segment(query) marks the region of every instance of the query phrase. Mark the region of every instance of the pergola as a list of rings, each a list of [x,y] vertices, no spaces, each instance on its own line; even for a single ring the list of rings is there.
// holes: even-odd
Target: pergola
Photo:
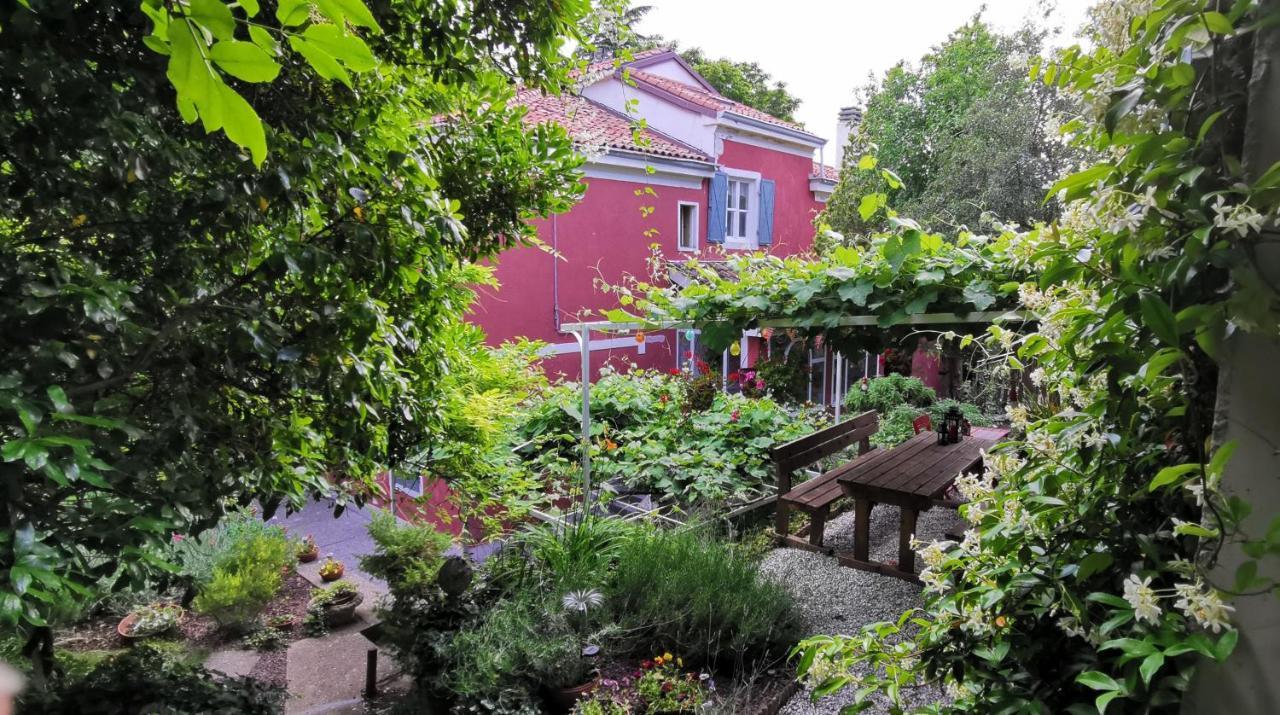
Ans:
[[[593,332],[610,333],[624,333],[639,331],[699,328],[699,324],[689,321],[628,322],[605,321],[562,323],[560,332],[573,335],[578,345],[581,363],[581,454],[584,513],[589,513],[591,508],[591,464],[590,445],[591,423],[590,400],[590,337]],[[830,327],[893,327],[905,325],[988,324],[1025,320],[1026,316],[1021,310],[959,313],[926,313],[908,316],[890,326],[881,326],[880,317],[873,315],[860,315],[844,317]],[[836,352],[836,378],[832,385],[837,421],[840,416],[840,405],[847,387],[841,379],[844,371],[839,369],[845,358]],[[762,318],[753,324],[760,328],[811,328],[813,325],[802,324],[793,318]]]

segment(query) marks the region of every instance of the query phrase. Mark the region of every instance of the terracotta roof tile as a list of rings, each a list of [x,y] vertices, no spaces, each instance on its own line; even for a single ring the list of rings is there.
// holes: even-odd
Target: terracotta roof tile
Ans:
[[[802,125],[774,117],[764,112],[720,95],[661,76],[631,68],[630,76],[633,80],[670,93],[695,104],[716,111],[724,111],[770,124],[808,133]]]
[[[824,165],[814,162],[812,166],[811,174],[811,178],[819,178],[830,181],[835,182],[839,180],[839,170],[836,166]]]
[[[648,141],[643,145],[637,142],[629,118],[579,95],[548,95],[533,89],[526,88],[518,91],[515,102],[529,109],[523,120],[530,124],[555,123],[564,127],[578,144],[587,148],[596,147],[612,148],[665,157],[711,162],[711,158],[697,149],[652,129],[645,129],[641,133]]]

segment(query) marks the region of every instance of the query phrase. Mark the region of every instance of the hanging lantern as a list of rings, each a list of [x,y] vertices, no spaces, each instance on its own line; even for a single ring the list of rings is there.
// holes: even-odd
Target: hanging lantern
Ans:
[[[739,356],[741,352],[741,348],[740,343],[735,341],[729,347],[729,351],[731,355],[735,356]]]
[[[762,328],[761,335],[766,341],[771,339],[774,333],[774,329],[770,327]]]
[[[685,333],[685,337],[687,341],[693,341],[696,336],[696,332],[692,329],[688,329]]]

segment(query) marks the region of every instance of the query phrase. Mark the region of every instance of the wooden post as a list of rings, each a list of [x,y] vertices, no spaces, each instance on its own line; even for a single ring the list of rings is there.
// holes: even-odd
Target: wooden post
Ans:
[[[899,551],[899,570],[909,574],[914,573],[914,553],[911,546],[911,542],[915,531],[918,512],[915,508],[910,508],[903,506],[900,510],[901,515],[900,526]]]
[[[374,698],[377,694],[377,668],[378,652],[376,648],[367,649],[366,660],[366,680],[364,694],[366,698]]]
[[[868,499],[859,498],[855,500],[855,525],[854,558],[861,561],[869,561],[869,535],[871,503]]]
[[[775,522],[775,528],[779,539],[785,539],[789,533],[789,506],[783,498],[792,489],[792,472],[780,464],[775,465],[778,496],[776,503]]]
[[[823,541],[825,522],[828,516],[829,510],[829,506],[822,506],[811,512],[811,521],[809,535],[809,543],[814,546],[819,547],[823,546]]]

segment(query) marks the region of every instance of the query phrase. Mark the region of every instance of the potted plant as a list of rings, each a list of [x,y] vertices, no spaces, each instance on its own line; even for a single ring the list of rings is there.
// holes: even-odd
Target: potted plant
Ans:
[[[298,622],[298,617],[293,614],[280,614],[271,616],[267,619],[266,624],[269,628],[280,630],[290,630],[296,626]]]
[[[326,582],[330,582],[335,581],[343,577],[345,569],[343,563],[334,559],[332,555],[329,555],[319,569],[319,574],[322,580]]]
[[[340,582],[332,586],[320,589],[312,598],[308,610],[318,613],[327,627],[337,627],[355,621],[355,610],[363,601],[363,596],[354,584],[347,582]]]
[[[148,605],[131,612],[122,619],[117,627],[117,632],[123,637],[129,639],[140,639],[159,634],[169,630],[178,624],[184,612],[182,608],[176,604],[159,603]]]
[[[569,712],[580,699],[594,691],[598,684],[595,659],[601,649],[592,643],[606,634],[592,633],[589,612],[602,604],[604,599],[599,591],[591,589],[567,592],[562,598],[563,614],[556,624],[562,627],[559,633],[551,632],[545,656],[538,660],[542,682],[548,685],[551,704],[560,712]]]
[[[302,563],[308,563],[316,560],[319,554],[317,545],[313,536],[308,534],[298,546],[296,552],[297,560]]]

